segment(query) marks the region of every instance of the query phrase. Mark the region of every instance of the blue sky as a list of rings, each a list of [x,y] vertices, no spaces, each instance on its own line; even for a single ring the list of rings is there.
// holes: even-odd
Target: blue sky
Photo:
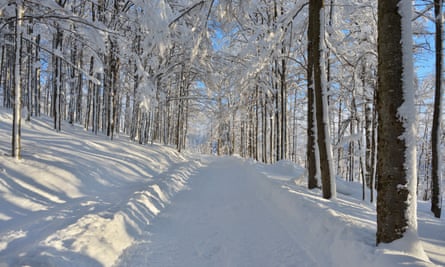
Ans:
[[[435,42],[434,38],[435,28],[435,24],[431,21],[428,20],[426,29],[431,35],[415,37],[414,40],[417,43],[423,43],[428,42],[428,48],[421,51],[421,53],[415,55],[414,62],[416,73],[420,80],[421,80],[435,74]],[[423,5],[428,5],[428,3],[422,3],[425,1],[416,1],[417,3],[416,5],[420,7]],[[433,14],[429,13],[431,15]]]

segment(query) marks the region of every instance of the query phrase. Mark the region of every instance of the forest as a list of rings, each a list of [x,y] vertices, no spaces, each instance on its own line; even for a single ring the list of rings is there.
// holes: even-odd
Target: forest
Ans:
[[[63,122],[81,126],[92,135],[106,135],[112,143],[118,136],[128,136],[131,141],[141,144],[161,144],[175,147],[178,152],[187,151],[219,155],[235,155],[268,164],[288,160],[307,168],[308,188],[321,188],[323,197],[336,199],[336,179],[361,182],[362,186],[362,200],[377,203],[377,243],[387,243],[401,237],[405,231],[415,227],[412,198],[431,201],[431,210],[436,217],[440,217],[442,205],[442,184],[445,135],[443,119],[443,31],[444,9],[442,0],[388,1],[358,0],[104,0],[0,0],[0,95],[2,108],[14,111],[10,146],[10,156],[21,159],[21,123],[40,116],[50,117],[55,132],[63,132]]]

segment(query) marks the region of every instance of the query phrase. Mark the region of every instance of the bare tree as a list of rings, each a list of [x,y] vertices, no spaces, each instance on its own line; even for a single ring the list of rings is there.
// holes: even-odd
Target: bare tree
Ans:
[[[377,244],[382,243],[389,243],[404,236],[407,231],[417,231],[416,204],[416,157],[415,130],[413,73],[412,56],[411,1],[399,0],[378,0],[378,75],[379,79],[377,93],[378,127],[378,151],[377,174],[378,181],[377,210],[377,229],[376,240]]]
[[[323,0],[311,0],[309,3],[309,24],[311,28],[309,38],[312,51],[311,52],[312,59],[310,60],[311,64],[308,68],[312,68],[312,75],[307,79],[314,79],[309,83],[313,86],[315,94],[315,111],[318,149],[320,158],[320,172],[322,184],[323,197],[327,199],[335,196],[335,184],[332,163],[332,153],[330,144],[329,123],[328,114],[327,87],[325,61],[323,46],[324,37],[324,23]]]
[[[21,64],[21,49],[22,27],[22,22],[24,11],[23,4],[21,0],[17,0],[16,3],[16,18],[15,41],[15,54],[14,77],[14,105],[13,116],[12,139],[12,156],[17,159],[21,159],[21,77],[20,72]]]
[[[316,177],[318,165],[316,155],[316,135],[315,112],[314,89],[313,75],[314,57],[314,51],[313,38],[316,25],[315,25],[313,21],[314,17],[310,15],[309,19],[308,32],[308,56],[307,79],[308,80],[307,87],[307,97],[308,101],[307,110],[307,144],[306,151],[307,157],[308,179],[308,188],[311,189],[318,187],[318,182]]]
[[[442,14],[443,0],[434,0],[434,15],[436,28],[435,39],[436,65],[435,66],[436,69],[435,74],[436,75],[435,82],[435,91],[434,112],[433,117],[431,145],[432,147],[432,189],[431,210],[436,218],[440,218],[441,214],[441,195],[440,188],[442,167],[441,169],[441,153],[440,149],[441,127],[442,102],[443,92],[442,78],[443,66],[443,58],[442,56],[443,42],[442,38],[443,24]]]

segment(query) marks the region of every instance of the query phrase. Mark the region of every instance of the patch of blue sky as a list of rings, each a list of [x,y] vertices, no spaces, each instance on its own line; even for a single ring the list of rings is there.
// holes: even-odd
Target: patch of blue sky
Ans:
[[[426,25],[425,29],[427,33],[420,35],[414,35],[414,44],[420,46],[417,53],[414,54],[414,65],[417,77],[420,80],[431,77],[434,77],[435,73],[435,23],[429,18],[425,19]],[[426,16],[432,16],[432,8],[431,1],[424,1],[416,0],[415,3],[416,8],[420,8],[422,10],[425,8],[431,8],[430,12],[423,13]],[[442,55],[445,53],[442,51]],[[444,34],[442,32],[442,37]],[[443,14],[445,11],[442,11]]]

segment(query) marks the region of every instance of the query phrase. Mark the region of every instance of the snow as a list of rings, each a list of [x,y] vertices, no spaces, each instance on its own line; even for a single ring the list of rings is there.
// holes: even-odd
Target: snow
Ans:
[[[402,72],[403,90],[403,103],[398,110],[398,114],[399,120],[403,122],[403,126],[406,131],[399,138],[404,141],[406,147],[405,152],[405,162],[404,166],[406,174],[407,184],[402,186],[407,186],[409,194],[407,202],[408,206],[406,213],[406,217],[409,228],[404,236],[415,239],[417,234],[417,213],[416,202],[417,196],[416,192],[417,188],[417,152],[416,148],[417,138],[417,130],[415,101],[414,78],[413,60],[412,19],[412,3],[409,1],[400,1],[398,5],[401,22],[402,33],[401,37],[402,53],[403,57],[402,60],[403,68]]]
[[[177,152],[171,148],[154,144],[143,146],[130,142],[123,136],[111,141],[104,136],[91,134],[80,127],[64,124],[60,133],[51,129],[51,120],[46,118],[24,122],[22,134],[23,160],[14,160],[9,155],[11,115],[4,110],[0,111],[0,266],[228,266],[445,266],[445,220],[433,218],[428,210],[429,203],[419,201],[419,236],[426,255],[416,243],[405,238],[394,246],[375,246],[375,205],[361,201],[361,184],[338,181],[336,201],[322,199],[320,189],[309,191],[306,184],[306,170],[289,161],[281,161],[273,165],[267,165],[237,157],[216,157]]]

